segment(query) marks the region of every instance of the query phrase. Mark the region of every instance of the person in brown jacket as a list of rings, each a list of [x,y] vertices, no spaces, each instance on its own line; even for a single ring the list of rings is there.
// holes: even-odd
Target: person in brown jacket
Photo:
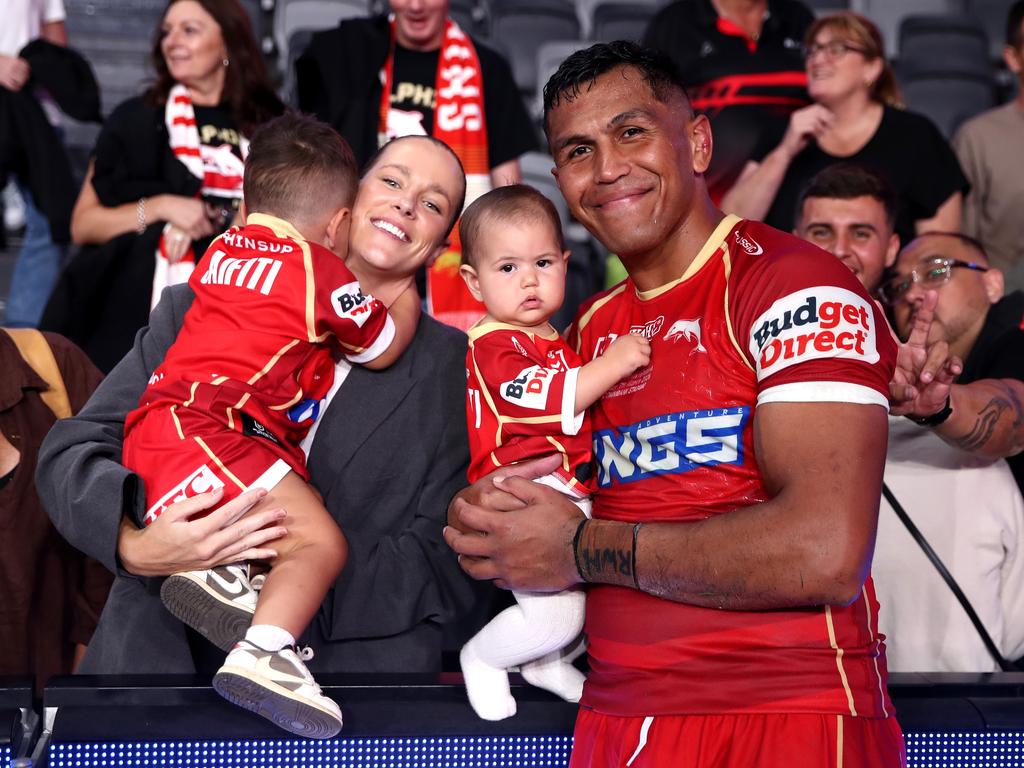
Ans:
[[[93,633],[113,577],[107,570],[70,546],[53,527],[37,495],[34,479],[39,445],[57,418],[40,396],[51,386],[24,360],[10,335],[0,330],[0,650],[0,676],[33,676],[38,694],[51,675],[71,673],[76,660]],[[103,376],[80,349],[60,335],[44,333],[63,380],[72,412],[83,406]]]

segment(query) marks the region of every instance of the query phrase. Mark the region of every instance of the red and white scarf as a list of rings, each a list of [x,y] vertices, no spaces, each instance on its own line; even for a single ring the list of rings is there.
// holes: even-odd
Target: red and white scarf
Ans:
[[[453,20],[448,19],[439,55],[435,86],[436,101],[432,135],[447,144],[461,160],[467,178],[466,206],[491,189],[487,133],[483,95],[483,82],[479,59],[473,43]],[[464,330],[474,324],[485,312],[484,306],[472,297],[459,274],[461,248],[457,228],[452,231],[450,248],[440,256],[427,273],[427,293],[428,311],[439,320]],[[381,72],[383,90],[380,104],[378,142],[380,146],[401,134],[387,129],[393,80],[395,33],[395,20],[391,17],[391,50]]]
[[[204,182],[199,194],[209,193],[222,197],[242,197],[242,165],[232,153],[230,158],[220,156],[230,152],[230,148],[209,149],[210,158],[204,158],[204,149],[201,144],[191,96],[184,85],[176,84],[169,90],[164,116],[171,150],[176,158],[197,178]],[[191,243],[184,255],[177,263],[171,263],[167,254],[168,237],[172,224],[166,222],[156,248],[151,307],[156,305],[164,288],[169,286],[187,282],[195,266],[196,256]],[[240,148],[243,158],[247,153],[248,143],[243,137]]]

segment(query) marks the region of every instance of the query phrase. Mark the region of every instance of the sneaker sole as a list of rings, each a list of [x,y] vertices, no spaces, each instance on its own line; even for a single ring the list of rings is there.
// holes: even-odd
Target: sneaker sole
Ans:
[[[217,693],[230,702],[265,718],[287,731],[299,736],[315,739],[328,739],[337,735],[342,727],[342,722],[336,715],[324,710],[305,699],[301,699],[286,689],[266,680],[257,681],[247,670],[239,667],[222,667],[213,678],[213,686]]]
[[[234,644],[242,639],[252,622],[253,614],[220,598],[203,584],[184,574],[175,574],[166,578],[160,589],[161,600],[170,613],[224,651],[230,651]]]

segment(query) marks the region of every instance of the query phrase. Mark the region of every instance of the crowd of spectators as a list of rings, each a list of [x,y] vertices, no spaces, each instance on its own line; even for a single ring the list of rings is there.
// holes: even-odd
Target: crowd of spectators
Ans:
[[[675,0],[653,17],[643,41],[673,59],[696,110],[709,116],[707,188],[724,213],[764,222],[833,253],[883,306],[900,344],[898,369],[917,378],[893,381],[885,480],[873,569],[891,671],[991,671],[1024,656],[1024,234],[1024,0],[1009,8],[1004,60],[1020,85],[1015,99],[964,123],[950,144],[928,117],[906,110],[877,26],[854,12],[815,16],[797,0]],[[152,583],[170,573],[219,563],[238,540],[260,545],[237,505],[192,520],[206,502],[193,500],[141,531],[146,492],[120,462],[123,423],[175,336],[193,296],[184,284],[214,238],[240,220],[247,135],[285,109],[239,0],[171,0],[153,36],[150,86],[107,116],[66,226],[77,247],[66,262],[60,229],[44,213],[27,164],[8,164],[25,204],[26,232],[8,297],[5,325],[38,326],[65,336],[46,335],[77,415],[61,423],[42,449],[36,497],[36,453],[55,416],[40,396],[53,385],[0,333],[0,529],[26,566],[0,576],[0,672],[36,675],[38,685],[78,664],[112,579],[110,598],[81,668],[86,672],[213,672],[218,654],[162,608]],[[296,105],[337,129],[352,147],[364,173],[352,215],[350,256],[373,281],[377,296],[415,275],[427,310],[407,354],[386,371],[344,370],[315,428],[307,445],[311,479],[349,540],[349,562],[304,639],[318,649],[312,670],[432,673],[496,604],[493,587],[470,580],[441,538],[448,502],[466,483],[468,444],[464,420],[466,337],[462,334],[482,313],[458,277],[460,246],[450,228],[413,224],[400,242],[378,226],[385,210],[415,221],[407,199],[435,187],[468,203],[491,188],[520,181],[519,157],[538,148],[537,130],[504,58],[453,22],[447,0],[391,0],[391,15],[349,20],[316,34],[295,63]],[[35,37],[66,46],[61,0],[17,0],[18,23],[0,32],[0,132],[9,130],[8,106],[19,93],[53,116],[53,99],[34,77],[25,48]],[[959,584],[994,643],[994,653],[910,530],[924,537]],[[465,172],[465,188],[451,173],[450,158],[430,136],[451,148]]]

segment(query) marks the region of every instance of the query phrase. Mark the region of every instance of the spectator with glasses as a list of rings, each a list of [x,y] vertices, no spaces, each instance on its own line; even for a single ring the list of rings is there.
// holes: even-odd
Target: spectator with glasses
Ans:
[[[903,110],[893,72],[885,62],[883,41],[877,27],[865,17],[848,11],[818,18],[806,36],[808,91],[815,103],[793,113],[783,139],[774,149],[748,163],[735,184],[721,200],[724,211],[759,220],[786,231],[793,229],[799,192],[816,173],[831,165],[844,161],[866,166],[880,173],[895,189],[899,206],[895,230],[906,243],[916,234],[932,230],[951,231],[959,230],[963,196],[970,187],[951,148],[933,123],[924,116]]]
[[[938,295],[926,341],[933,358],[948,348],[948,355],[963,360],[963,369],[956,383],[926,387],[911,405],[913,417],[948,443],[983,458],[1006,458],[1019,487],[1024,490],[1024,333],[1024,293],[1017,291],[1005,295],[1002,271],[990,267],[982,246],[973,238],[954,232],[931,232],[912,241],[898,256],[892,275],[881,287],[880,294],[889,306],[897,333],[906,341],[926,304],[926,294],[933,289]]]
[[[918,384],[925,369],[927,382],[907,395],[894,386],[884,480],[896,499],[960,585],[1002,656],[1012,659],[1024,654],[1024,499],[1005,460],[961,444],[951,444],[937,434],[943,425],[928,428],[937,401],[944,404],[952,377],[963,365],[957,358],[950,358],[944,337],[927,347],[934,305],[953,277],[966,277],[985,268],[972,254],[973,261],[910,262],[911,272],[883,284],[884,293],[896,303],[918,288],[926,296],[914,310],[914,323],[899,354],[904,380]],[[879,629],[885,636],[887,665],[891,672],[990,672],[1000,668],[966,613],[885,497],[880,506],[872,572],[879,603]],[[895,200],[891,189],[878,175],[856,165],[836,164],[817,174],[801,196],[795,233],[839,257],[869,291],[875,293],[899,252],[899,241],[893,230]],[[959,403],[990,386],[989,380],[953,386]],[[894,414],[910,414],[909,420]]]

